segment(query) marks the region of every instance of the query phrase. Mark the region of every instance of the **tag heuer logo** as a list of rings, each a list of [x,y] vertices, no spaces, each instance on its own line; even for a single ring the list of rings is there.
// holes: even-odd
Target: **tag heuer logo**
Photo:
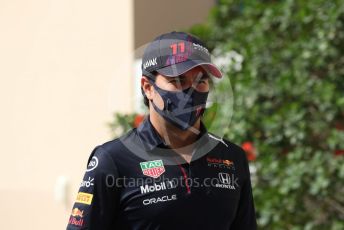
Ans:
[[[156,160],[154,161],[140,162],[140,164],[143,174],[150,177],[157,178],[165,172],[165,169],[162,160]]]

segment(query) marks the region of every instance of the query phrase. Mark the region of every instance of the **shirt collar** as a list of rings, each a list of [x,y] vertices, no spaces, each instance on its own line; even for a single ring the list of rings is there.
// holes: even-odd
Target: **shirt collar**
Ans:
[[[169,148],[165,143],[153,126],[150,120],[149,116],[148,115],[137,129],[138,136],[144,147],[147,151],[151,151],[158,147],[161,148]],[[198,139],[204,139],[208,140],[209,137],[208,132],[202,121],[200,127],[200,132],[198,136]]]

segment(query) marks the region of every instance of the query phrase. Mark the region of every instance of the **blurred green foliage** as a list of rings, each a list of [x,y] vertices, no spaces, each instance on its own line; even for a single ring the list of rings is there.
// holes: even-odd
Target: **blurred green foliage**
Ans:
[[[195,26],[189,31],[204,40],[211,49],[224,56],[233,50],[242,56],[243,60],[239,68],[230,68],[224,71],[226,76],[230,78],[231,86],[219,84],[220,94],[232,87],[234,96],[234,110],[230,127],[215,126],[214,133],[225,131],[225,138],[237,143],[252,141],[259,154],[254,165],[257,169],[253,189],[258,220],[258,224],[261,229],[344,229],[344,154],[334,154],[335,150],[344,150],[344,78],[344,1],[335,0],[331,1],[322,0],[306,1],[246,0],[240,1],[220,0],[205,24]],[[204,119],[211,126],[212,119]],[[224,105],[222,110],[230,109]]]
[[[113,114],[113,118],[110,123],[109,121],[107,124],[111,131],[111,135],[113,138],[117,138],[121,136],[125,133],[132,129],[137,127],[136,123],[135,121],[137,116],[139,116],[140,115],[136,113],[128,114],[117,113],[119,112]]]

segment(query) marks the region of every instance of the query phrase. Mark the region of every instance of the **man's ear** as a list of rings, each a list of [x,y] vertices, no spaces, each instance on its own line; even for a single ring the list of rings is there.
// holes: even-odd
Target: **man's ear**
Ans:
[[[146,76],[142,76],[141,79],[141,87],[143,91],[148,99],[149,100],[151,100],[153,97],[153,87],[149,80]]]

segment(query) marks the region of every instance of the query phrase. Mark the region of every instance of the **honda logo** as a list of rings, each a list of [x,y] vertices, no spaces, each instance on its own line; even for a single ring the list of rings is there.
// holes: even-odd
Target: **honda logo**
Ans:
[[[230,176],[228,173],[219,173],[219,178],[221,182],[221,183],[226,184],[230,184],[231,181]]]

